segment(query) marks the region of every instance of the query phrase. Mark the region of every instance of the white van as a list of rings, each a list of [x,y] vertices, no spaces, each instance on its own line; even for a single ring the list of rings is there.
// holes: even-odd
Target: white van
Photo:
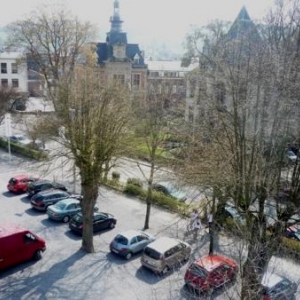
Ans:
[[[174,238],[162,237],[147,245],[144,251],[141,260],[142,265],[156,273],[164,274],[168,272],[171,268],[180,263],[189,260],[191,252],[191,246],[185,242]]]

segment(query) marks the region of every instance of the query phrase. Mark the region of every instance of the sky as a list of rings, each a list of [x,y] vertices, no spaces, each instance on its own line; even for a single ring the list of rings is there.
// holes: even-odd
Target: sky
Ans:
[[[128,42],[140,44],[140,48],[152,46],[159,44],[169,47],[177,47],[181,45],[187,32],[189,31],[191,25],[204,25],[216,19],[230,21],[234,21],[243,5],[245,5],[252,20],[259,20],[264,16],[266,11],[272,4],[274,0],[119,0],[120,6],[120,14],[123,21],[123,31],[127,32]],[[104,41],[106,34],[110,29],[109,19],[113,12],[113,4],[114,0],[8,0],[0,0],[1,4],[0,21],[0,28],[13,21],[24,18],[28,13],[39,6],[43,6],[59,4],[64,6],[83,21],[87,20],[96,25],[99,31],[99,35],[100,41]]]

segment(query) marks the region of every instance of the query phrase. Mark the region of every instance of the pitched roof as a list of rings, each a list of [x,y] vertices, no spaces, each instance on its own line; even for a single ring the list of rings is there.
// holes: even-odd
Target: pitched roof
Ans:
[[[234,22],[227,34],[227,37],[231,39],[235,39],[249,34],[254,38],[259,38],[259,35],[256,27],[252,20],[251,20],[249,15],[245,6],[243,6],[237,17]]]

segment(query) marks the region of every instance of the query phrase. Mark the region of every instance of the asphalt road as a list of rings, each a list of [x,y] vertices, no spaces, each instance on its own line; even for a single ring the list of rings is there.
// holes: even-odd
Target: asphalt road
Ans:
[[[114,255],[109,252],[109,243],[117,233],[129,229],[142,229],[146,209],[145,204],[133,198],[129,198],[113,191],[101,188],[97,204],[100,210],[114,214],[118,221],[116,228],[110,231],[103,232],[94,236],[95,254],[86,254],[80,250],[81,240],[70,232],[66,224],[49,221],[45,214],[32,210],[26,195],[12,195],[6,191],[6,185],[10,177],[28,170],[32,170],[33,163],[14,158],[9,165],[5,154],[0,153],[0,217],[1,223],[10,222],[21,224],[45,239],[47,243],[47,249],[43,255],[43,259],[35,263],[28,262],[0,272],[0,299],[33,299],[74,299],[133,300],[175,300],[180,299],[191,300],[196,298],[185,291],[183,277],[188,263],[163,277],[158,276],[141,267],[140,255],[134,256],[131,260],[127,261]],[[180,219],[178,215],[153,207],[151,217],[149,232],[157,236],[166,236],[184,238],[184,231],[187,221]],[[238,260],[245,256],[246,248],[243,242],[221,235],[216,240],[216,252],[226,254]],[[270,266],[271,270],[296,280],[300,278],[299,264],[292,261],[276,258],[271,261]],[[238,289],[239,281],[237,284],[213,293],[212,299],[238,299]],[[190,261],[203,255],[208,252],[208,236],[204,235],[197,243],[192,243],[193,251]],[[300,295],[298,292],[296,299],[300,299]]]

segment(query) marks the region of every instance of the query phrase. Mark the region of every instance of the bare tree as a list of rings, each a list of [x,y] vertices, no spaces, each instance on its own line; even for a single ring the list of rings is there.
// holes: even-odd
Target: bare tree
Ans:
[[[58,7],[44,7],[32,12],[27,18],[13,23],[8,26],[8,46],[11,47],[21,49],[27,57],[29,67],[41,75],[50,91],[56,86],[61,78],[72,74],[76,63],[80,57],[81,50],[84,45],[90,41],[94,34],[94,27],[89,23],[80,22],[76,17],[74,17],[68,12]],[[57,100],[55,97],[51,100]]]
[[[229,180],[219,180],[225,177],[220,176],[220,172],[214,172],[218,175],[211,180],[226,191],[226,196],[232,198],[238,210],[246,216],[248,230],[243,234],[248,243],[247,257],[241,270],[242,282],[242,288],[241,295],[242,299],[259,299],[259,288],[261,278],[276,247],[280,241],[283,226],[279,226],[269,238],[267,234],[267,220],[269,216],[265,214],[265,208],[268,204],[269,198],[275,196],[282,171],[283,159],[286,148],[287,138],[292,128],[291,123],[296,118],[292,116],[297,103],[294,95],[299,86],[293,78],[298,75],[296,71],[299,63],[297,56],[298,51],[296,47],[299,27],[293,23],[299,20],[296,5],[289,10],[290,14],[282,15],[283,9],[279,7],[277,20],[286,20],[281,24],[269,22],[267,27],[272,33],[266,38],[260,35],[257,28],[253,26],[247,26],[245,32],[240,32],[241,26],[231,27],[230,31],[215,42],[206,35],[202,45],[208,47],[189,51],[200,58],[200,72],[205,73],[211,88],[206,105],[206,111],[202,111],[202,122],[199,126],[202,133],[209,129],[210,140],[202,139],[208,146],[219,145],[215,157],[221,157],[226,167],[226,175]],[[287,205],[281,207],[281,221],[286,221],[295,211]],[[222,82],[224,97],[218,97],[217,82]],[[299,205],[299,200],[295,193],[290,200],[294,207]],[[294,186],[297,190],[298,177],[296,175]],[[227,109],[219,109],[221,104]],[[292,29],[293,34],[286,36]],[[216,170],[222,171],[218,165]],[[225,100],[223,104],[217,102]],[[283,45],[288,42],[288,47]],[[285,22],[288,18],[291,22]]]
[[[105,167],[117,153],[119,148],[122,148],[122,141],[126,134],[126,125],[129,118],[130,97],[126,88],[118,85],[110,85],[106,82],[102,82],[99,67],[83,65],[77,66],[72,80],[69,78],[60,81],[57,98],[60,103],[60,110],[55,117],[49,118],[48,131],[53,133],[61,132],[57,140],[60,143],[69,151],[68,155],[70,159],[74,159],[75,164],[79,171],[81,182],[81,187],[83,198],[82,202],[83,224],[82,248],[88,252],[94,252],[93,239],[93,228],[92,224],[94,207],[99,194],[99,187],[104,181]]]

